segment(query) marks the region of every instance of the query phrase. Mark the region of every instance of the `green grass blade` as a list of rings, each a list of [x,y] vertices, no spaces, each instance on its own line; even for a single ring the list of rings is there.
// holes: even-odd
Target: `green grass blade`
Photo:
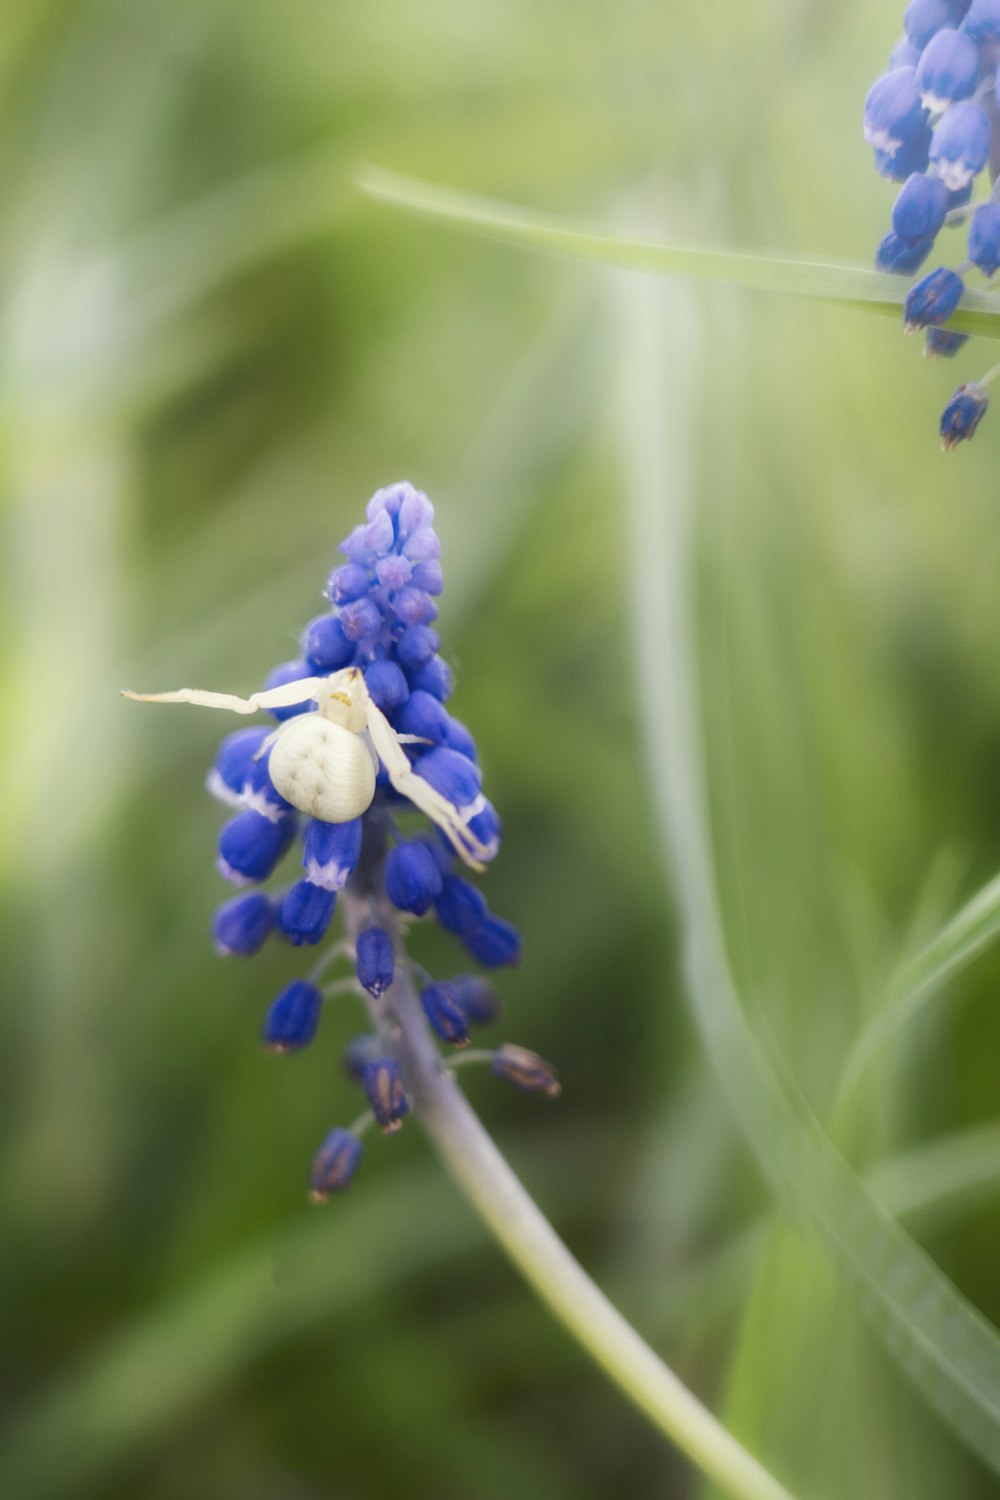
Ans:
[[[898,319],[909,281],[861,267],[735,251],[677,246],[633,237],[575,221],[413,179],[367,164],[359,172],[359,185],[369,197],[430,219],[524,248],[563,254],[621,268],[711,280],[752,290],[791,295],[842,305]],[[992,338],[1000,338],[1000,298],[970,289],[948,327]]]
[[[996,1472],[1000,1472],[1000,1338],[844,1161],[745,1013],[731,975],[718,905],[714,861],[702,767],[701,732],[691,608],[696,487],[692,435],[698,428],[698,332],[688,300],[678,290],[633,284],[622,298],[632,513],[630,546],[636,656],[650,772],[668,865],[673,878],[684,931],[685,977],[693,1015],[711,1062],[751,1149],[786,1209],[814,1225],[827,1249],[840,1262],[892,1356],[926,1400]]]
[[[842,1108],[869,1063],[887,1040],[1000,935],[1000,879],[999,875],[979,891],[913,960],[906,964],[890,982],[882,1007],[861,1032],[845,1063],[837,1094],[837,1108]]]

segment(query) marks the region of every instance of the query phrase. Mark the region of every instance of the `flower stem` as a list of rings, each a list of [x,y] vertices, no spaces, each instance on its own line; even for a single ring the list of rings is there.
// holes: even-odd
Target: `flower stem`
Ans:
[[[582,1269],[514,1173],[469,1104],[452,1073],[444,1069],[408,972],[400,965],[394,984],[384,998],[380,1022],[403,1066],[415,1113],[458,1185],[540,1298],[636,1406],[733,1500],[792,1500],[790,1493],[741,1446],[662,1361]],[[380,912],[380,922],[388,927],[393,920],[389,909]],[[344,902],[350,927],[353,902]]]

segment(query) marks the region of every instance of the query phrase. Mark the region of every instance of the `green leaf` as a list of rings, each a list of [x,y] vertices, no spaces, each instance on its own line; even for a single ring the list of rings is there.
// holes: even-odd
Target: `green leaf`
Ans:
[[[813,1224],[826,1248],[839,1261],[887,1349],[926,1400],[996,1472],[1000,1472],[1000,1337],[986,1319],[966,1300],[841,1157],[762,1033],[751,1024],[732,980],[719,911],[703,764],[692,611],[697,490],[692,471],[692,436],[701,426],[697,401],[699,332],[690,303],[678,289],[633,283],[621,287],[626,383],[625,404],[632,510],[630,546],[635,647],[650,778],[682,922],[686,986],[696,1026],[735,1117],[783,1207]]]
[[[979,891],[916,957],[903,967],[890,983],[881,1008],[860,1034],[845,1063],[837,1094],[837,1109],[843,1106],[870,1061],[888,1039],[1000,935],[1000,879],[999,875]]]
[[[413,179],[368,164],[361,169],[357,181],[364,192],[382,202],[434,220],[524,248],[554,252],[622,268],[711,280],[752,290],[793,295],[829,303],[844,304],[863,311],[899,319],[909,281],[861,267],[735,251],[680,246],[627,236],[613,231]],[[967,333],[1000,339],[1000,297],[970,289],[947,326]]]

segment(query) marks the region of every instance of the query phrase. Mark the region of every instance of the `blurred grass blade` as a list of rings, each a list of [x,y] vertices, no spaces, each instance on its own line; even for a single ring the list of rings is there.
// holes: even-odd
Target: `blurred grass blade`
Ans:
[[[649,766],[666,855],[682,917],[686,983],[695,1020],[712,1064],[753,1152],[787,1210],[812,1222],[830,1253],[842,1264],[890,1353],[927,1401],[995,1471],[1000,1472],[1000,1337],[856,1176],[829,1140],[797,1088],[748,1021],[731,977],[718,907],[702,757],[691,604],[694,545],[692,517],[696,493],[692,435],[698,431],[698,332],[690,302],[680,289],[633,282],[623,294],[627,430],[632,508],[630,548],[636,656]]]
[[[979,891],[914,959],[907,964],[891,981],[880,1009],[862,1031],[845,1064],[837,1094],[837,1109],[843,1106],[867,1065],[886,1040],[937,994],[1000,935],[1000,879],[999,875]]]
[[[906,280],[860,267],[734,251],[677,246],[625,235],[602,228],[432,184],[367,165],[359,171],[359,186],[372,198],[444,224],[462,228],[523,248],[554,252],[622,268],[712,280],[752,290],[786,294],[843,305],[897,319],[909,284]],[[1000,339],[1000,299],[982,292],[967,291],[960,310],[950,319],[949,328]]]

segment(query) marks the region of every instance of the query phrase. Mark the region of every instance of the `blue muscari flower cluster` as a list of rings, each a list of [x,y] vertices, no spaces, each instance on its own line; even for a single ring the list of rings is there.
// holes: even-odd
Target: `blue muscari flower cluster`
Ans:
[[[864,137],[872,146],[879,174],[902,185],[892,211],[892,227],[879,244],[874,263],[879,270],[913,276],[926,261],[943,226],[968,222],[966,258],[956,270],[939,266],[913,285],[905,298],[903,315],[906,331],[925,330],[925,353],[935,357],[953,357],[969,337],[945,326],[963,298],[966,275],[974,268],[990,279],[1000,265],[1000,204],[992,199],[972,205],[975,179],[989,166],[995,178],[1000,154],[1000,136],[994,143],[993,126],[1000,110],[1000,0],[912,0],[904,14],[904,34],[889,57],[889,70],[870,88],[864,108]],[[973,435],[988,405],[985,389],[995,370],[981,380],[960,385],[942,415],[939,431],[946,450]]]
[[[373,803],[361,817],[340,824],[301,817],[277,791],[268,775],[269,729],[240,729],[224,738],[207,782],[214,796],[238,809],[219,835],[218,870],[240,888],[266,882],[300,839],[302,876],[280,891],[246,890],[218,908],[212,926],[219,953],[252,956],[274,935],[295,947],[315,947],[327,937],[340,899],[350,910],[367,914],[357,930],[323,954],[308,976],[294,978],[271,1003],[263,1022],[264,1043],[273,1053],[297,1053],[316,1037],[324,1002],[323,973],[337,958],[349,953],[355,973],[347,985],[365,996],[375,1033],[354,1039],[344,1056],[347,1072],[364,1090],[370,1110],[350,1129],[334,1128],[312,1161],[311,1194],[316,1202],[349,1185],[362,1155],[361,1130],[374,1121],[388,1134],[398,1131],[409,1108],[404,1069],[384,1039],[392,1033],[392,989],[401,966],[413,971],[393,909],[406,920],[433,914],[480,966],[490,969],[519,962],[522,942],[515,927],[490,911],[483,893],[457,870],[454,850],[437,829],[404,837],[396,819],[409,808],[380,766]],[[453,681],[433,625],[443,582],[431,502],[408,483],[399,483],[378,491],[367,506],[367,518],[340,546],[347,561],[332,572],[326,589],[331,608],[308,623],[301,639],[301,658],[278,666],[265,681],[268,688],[353,667],[361,670],[370,697],[405,741],[407,754],[418,773],[457,808],[489,857],[499,848],[500,826],[495,810],[483,795],[476,746],[469,730],[446,709]],[[500,1005],[493,986],[481,976],[465,974],[435,982],[423,971],[420,1001],[429,1025],[450,1047],[466,1047],[470,1028],[496,1020]],[[551,1066],[531,1052],[508,1044],[486,1054],[494,1072],[528,1091],[555,1095],[559,1083]],[[277,722],[316,709],[312,701],[271,711]]]

